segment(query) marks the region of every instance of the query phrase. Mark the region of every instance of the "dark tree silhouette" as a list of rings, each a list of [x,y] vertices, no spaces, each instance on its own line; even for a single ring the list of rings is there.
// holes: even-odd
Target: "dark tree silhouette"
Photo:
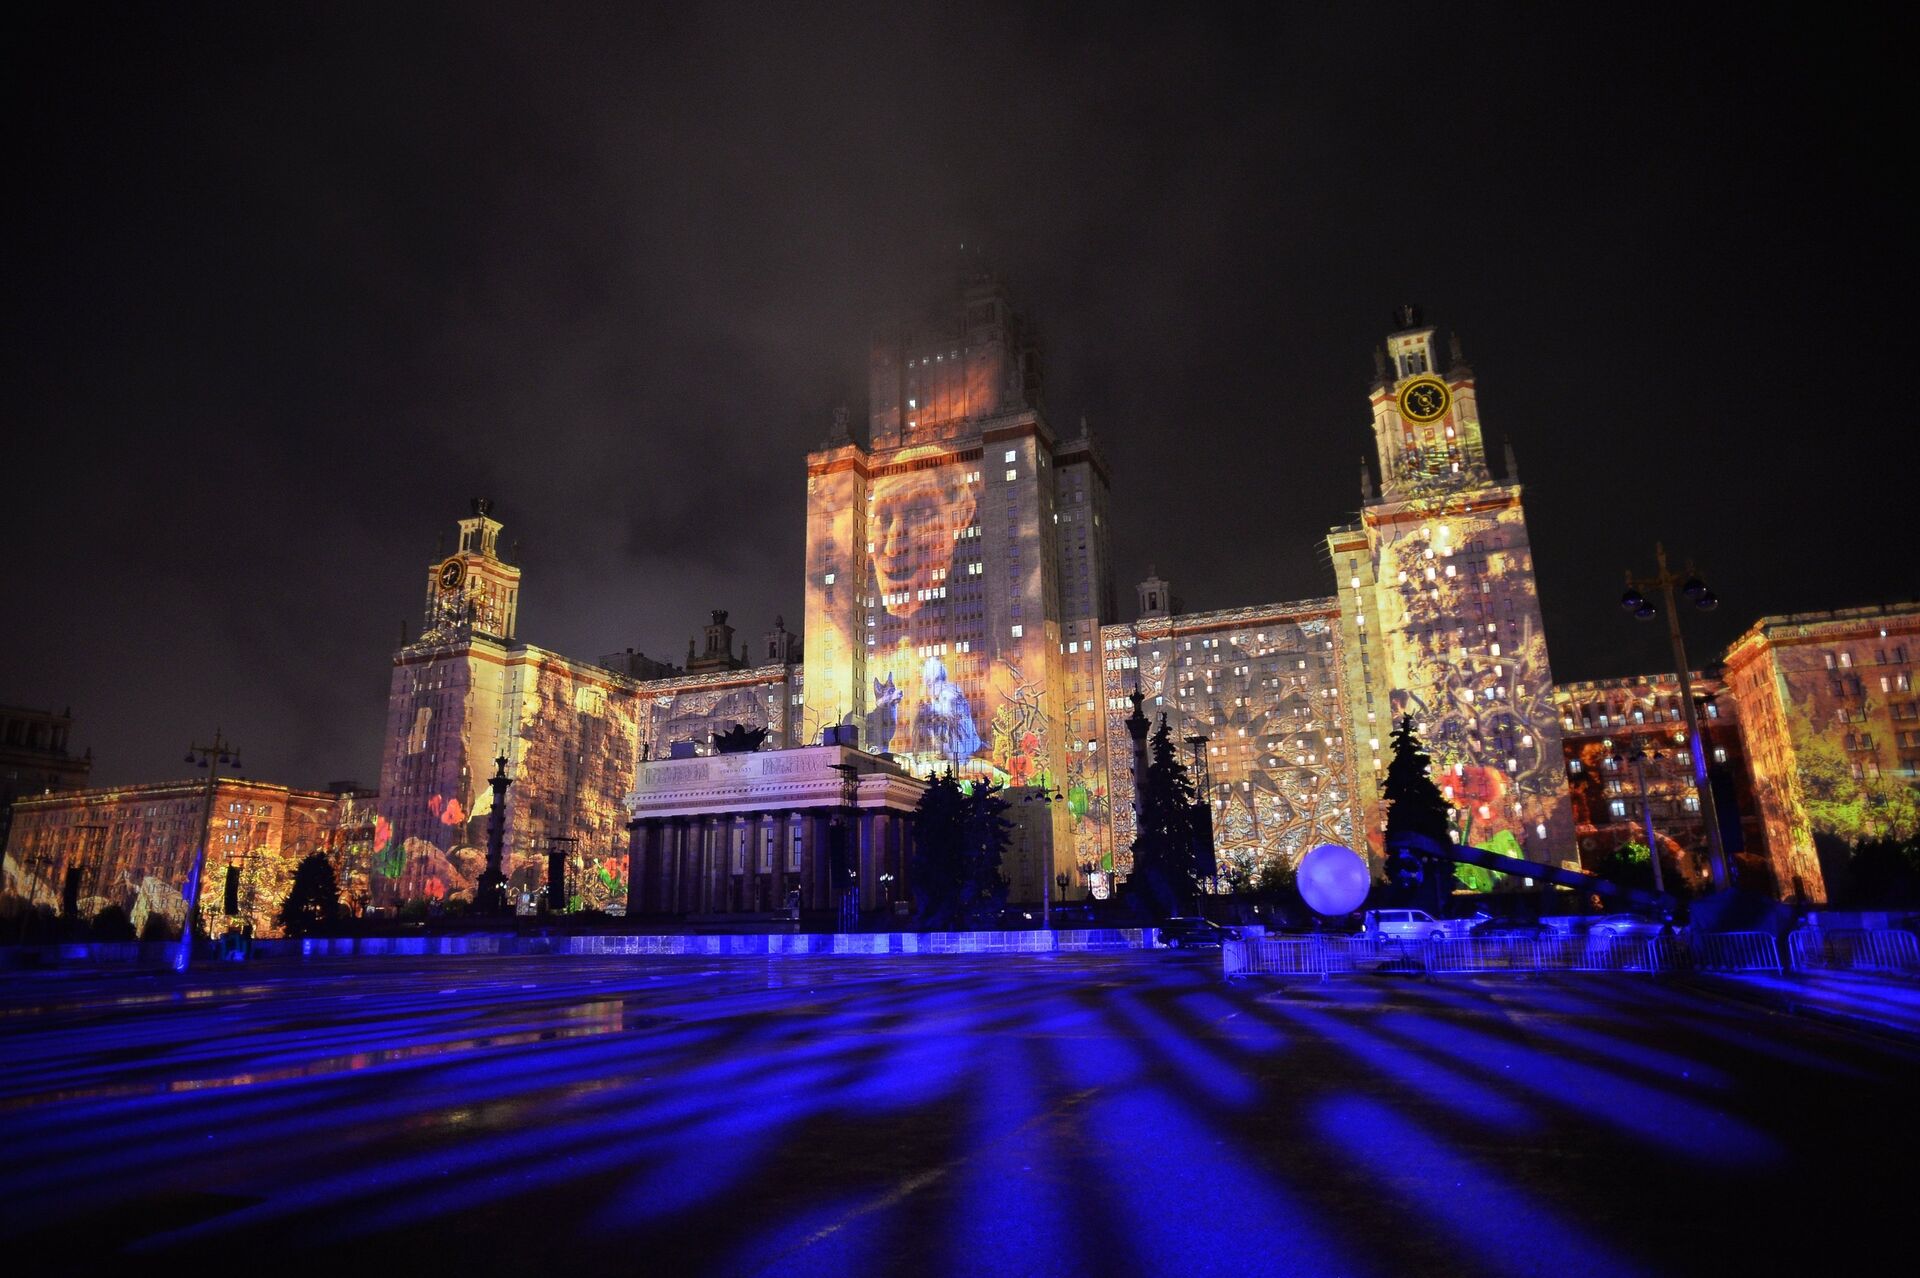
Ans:
[[[1166,717],[1162,715],[1148,743],[1148,769],[1140,788],[1141,820],[1133,846],[1133,881],[1142,903],[1158,919],[1174,917],[1190,906],[1198,892],[1199,874],[1195,847],[1200,828],[1194,786],[1174,746]]]
[[[338,888],[333,867],[323,853],[312,853],[299,862],[295,870],[290,893],[284,900],[279,919],[289,935],[298,936],[330,924],[335,920],[339,909]]]
[[[125,909],[118,905],[110,904],[99,910],[92,918],[90,928],[92,938],[101,941],[114,942],[135,940],[135,930]]]
[[[910,870],[911,885],[917,904],[917,924],[924,929],[941,929],[995,922],[1004,906],[1009,884],[1000,870],[1012,827],[1001,788],[982,781],[963,787],[950,770],[932,779],[914,812],[915,850]]]
[[[1623,845],[1608,852],[1595,868],[1600,875],[1616,883],[1649,891],[1655,890],[1651,857],[1644,845],[1635,842]],[[1678,860],[1668,849],[1663,838],[1661,849],[1663,884],[1668,893],[1683,899],[1690,897],[1687,881]]]
[[[1012,830],[1012,823],[1006,816],[1009,806],[1003,795],[1005,787],[978,780],[965,791],[965,858],[966,872],[962,892],[962,911],[977,927],[997,924],[1004,909],[1010,885],[1001,868]]]
[[[1388,810],[1385,842],[1392,850],[1396,835],[1405,832],[1422,835],[1443,847],[1451,845],[1450,824],[1452,809],[1430,777],[1430,761],[1408,715],[1403,717],[1390,738],[1392,754],[1381,789]],[[1416,895],[1438,908],[1450,890],[1453,873],[1451,863],[1428,857],[1389,850],[1386,869],[1390,882],[1407,893]]]
[[[950,929],[958,918],[963,885],[966,877],[966,800],[951,770],[932,778],[916,805],[913,817],[915,840],[909,883],[916,901],[918,926],[924,930]]]
[[[1884,907],[1920,904],[1920,837],[1903,842],[1891,839],[1862,841],[1854,848],[1848,865],[1847,902],[1858,907]]]

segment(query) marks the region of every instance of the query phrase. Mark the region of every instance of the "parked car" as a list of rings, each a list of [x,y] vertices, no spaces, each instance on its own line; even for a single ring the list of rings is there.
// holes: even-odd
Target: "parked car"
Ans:
[[[1203,918],[1174,918],[1166,921],[1159,929],[1160,941],[1169,948],[1184,948],[1219,947],[1224,940],[1241,940],[1241,932],[1237,929],[1220,925]]]
[[[1441,939],[1453,933],[1455,929],[1425,911],[1416,909],[1388,909],[1367,912],[1363,925],[1363,933],[1376,938],[1414,941],[1418,940]]]
[[[1553,931],[1545,924],[1536,920],[1524,920],[1489,918],[1472,926],[1467,935],[1474,937],[1542,939],[1554,935]]]
[[[1661,922],[1630,914],[1613,914],[1593,918],[1587,929],[1589,936],[1599,939],[1624,938],[1639,940],[1647,940],[1661,935],[1665,925]]]

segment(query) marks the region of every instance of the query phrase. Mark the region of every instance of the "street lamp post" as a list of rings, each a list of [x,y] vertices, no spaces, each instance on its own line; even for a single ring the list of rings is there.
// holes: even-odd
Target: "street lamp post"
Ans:
[[[72,876],[74,883],[74,906],[70,916],[77,919],[81,916],[80,897],[90,876],[97,884],[99,880],[99,863],[104,857],[105,835],[110,826],[101,822],[86,822],[73,827],[81,834],[76,854],[68,864],[67,874],[63,875],[59,900],[64,911],[66,900],[65,880]]]
[[[243,768],[238,748],[225,740],[217,727],[212,745],[189,744],[184,761],[207,770],[207,782],[195,855],[183,894],[185,906],[181,936],[172,964],[175,972],[184,973],[189,969],[193,937],[199,921],[199,894],[210,844],[214,804],[221,767],[229,764],[236,772]]]
[[[1043,929],[1051,929],[1051,895],[1053,883],[1043,868],[1039,873],[1043,896]],[[1050,819],[1051,805],[1065,797],[1059,791],[1043,792],[1024,795],[1023,802],[1038,802],[1044,805]],[[1028,822],[1024,819],[1020,822],[1021,844],[1021,864],[1029,864],[1029,839]],[[1064,874],[1060,877],[1064,882]]]
[[[829,819],[829,847],[832,872],[840,880],[834,885],[840,899],[840,931],[850,933],[857,930],[859,921],[859,809],[858,804],[859,770],[856,764],[839,763],[829,767],[840,776],[840,803]]]
[[[1693,781],[1705,822],[1712,875],[1716,888],[1727,888],[1731,881],[1720,833],[1717,809],[1710,783],[1696,715],[1690,669],[1679,624],[1675,588],[1700,610],[1712,610],[1719,602],[1709,587],[1690,568],[1684,577],[1670,570],[1663,545],[1656,543],[1657,574],[1638,580],[1630,572],[1627,576],[1627,589],[1621,600],[1621,607],[1643,621],[1652,618],[1660,609],[1646,598],[1646,590],[1659,589],[1664,601],[1691,756]]]
[[[546,895],[548,912],[552,914],[566,913],[569,909],[568,883],[571,859],[579,840],[578,836],[548,835],[545,840],[546,844],[548,882]]]
[[[1043,907],[1042,926],[1043,930],[1051,930],[1051,917],[1052,883],[1050,878],[1043,870],[1040,876],[1043,896]],[[1025,836],[1023,830],[1023,846],[1025,841]]]

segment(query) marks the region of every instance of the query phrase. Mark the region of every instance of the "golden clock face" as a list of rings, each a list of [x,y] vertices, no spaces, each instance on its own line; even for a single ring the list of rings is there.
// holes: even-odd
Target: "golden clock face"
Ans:
[[[438,571],[438,581],[442,591],[453,591],[459,589],[465,578],[465,566],[459,558],[450,558],[441,565]]]
[[[1451,401],[1450,387],[1438,377],[1424,376],[1409,381],[1400,388],[1398,395],[1399,409],[1403,417],[1412,422],[1423,424],[1438,420],[1448,411]]]

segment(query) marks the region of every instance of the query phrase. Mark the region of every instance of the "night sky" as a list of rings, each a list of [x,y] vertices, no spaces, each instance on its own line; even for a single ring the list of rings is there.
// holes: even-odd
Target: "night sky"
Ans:
[[[801,617],[804,457],[844,401],[861,421],[868,337],[878,320],[947,286],[959,242],[981,245],[1046,335],[1049,413],[1060,428],[1087,414],[1113,465],[1119,595],[1153,562],[1193,610],[1329,594],[1322,535],[1356,511],[1372,350],[1405,300],[1463,337],[1490,446],[1516,445],[1557,679],[1659,669],[1665,635],[1618,612],[1623,568],[1650,566],[1655,539],[1696,560],[1724,604],[1688,622],[1698,662],[1762,614],[1915,598],[1915,453],[1904,395],[1912,242],[1893,192],[1912,175],[1899,43],[1872,26],[1831,27],[1831,10],[1598,6],[1536,26],[1540,9],[1391,4],[1192,12],[1183,7],[878,6],[827,18],[804,7],[407,5],[50,8],[7,41],[12,128],[0,702],[72,708],[102,783],[169,779],[217,723],[242,745],[252,774],[301,786],[377,777],[390,658],[403,619],[417,632],[425,569],[473,495],[491,495],[525,566],[520,637],[582,659],[632,646],[677,661],[707,608],[727,607],[746,636]]]

